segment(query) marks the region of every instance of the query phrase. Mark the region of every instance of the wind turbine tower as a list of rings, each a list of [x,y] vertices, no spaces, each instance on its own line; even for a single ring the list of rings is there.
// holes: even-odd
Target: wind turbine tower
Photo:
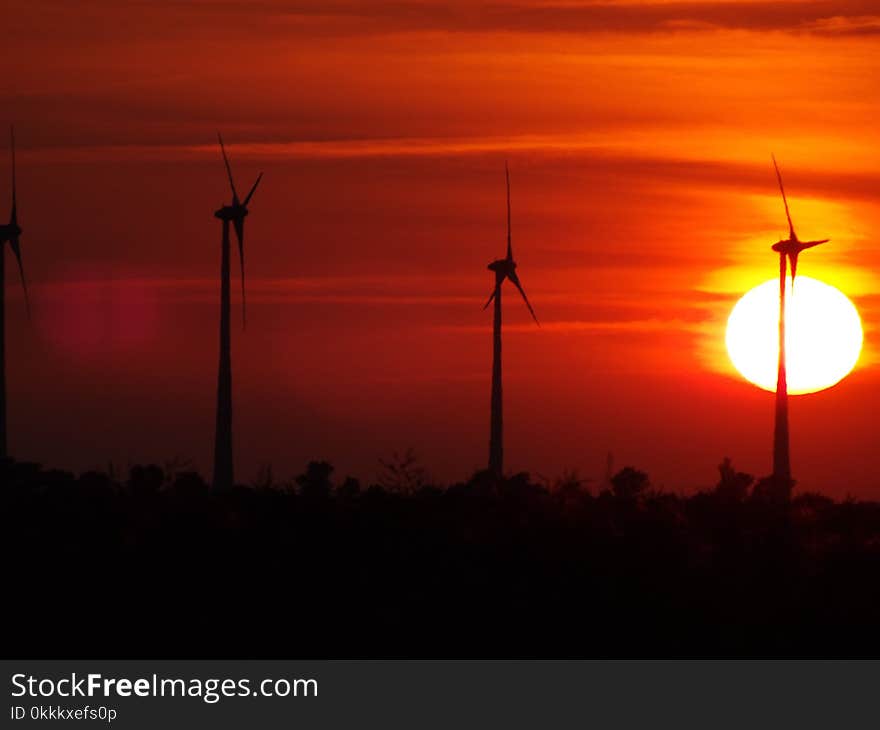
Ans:
[[[517,265],[513,258],[511,236],[510,178],[508,168],[505,164],[507,192],[507,253],[505,258],[496,260],[488,265],[488,269],[495,273],[495,286],[484,307],[484,311],[494,300],[493,337],[493,355],[489,460],[489,471],[497,480],[503,476],[503,408],[502,385],[502,285],[505,279],[509,279],[519,291],[533,319],[539,324],[534,311],[528,300],[516,271]]]
[[[791,281],[793,294],[799,254],[804,250],[828,242],[830,239],[801,242],[795,233],[780,172],[774,155],[773,160],[779,186],[782,196],[789,228],[789,237],[774,244],[771,249],[779,254],[780,292],[780,302],[778,320],[779,339],[778,350],[778,369],[775,399],[775,416],[773,462],[773,479],[776,486],[784,490],[786,495],[790,494],[792,483],[790,462],[787,373],[786,352],[786,318],[787,312],[786,289],[787,265],[791,265]]]
[[[5,309],[5,247],[2,245],[8,242],[17,262],[23,288],[26,308],[29,318],[30,312],[26,282],[23,269],[20,245],[20,237],[22,230],[18,223],[17,214],[15,149],[14,128],[10,127],[11,171],[12,186],[11,191],[12,200],[9,224],[0,225],[0,458],[6,458],[8,454],[7,427],[7,402],[5,366],[6,362]]]
[[[262,177],[261,172],[243,202],[239,199],[222,138],[218,132],[218,138],[232,193],[232,205],[223,205],[213,214],[222,221],[221,263],[220,340],[218,375],[216,421],[214,452],[213,487],[218,490],[230,490],[234,484],[232,424],[232,385],[231,362],[230,305],[230,223],[234,227],[238,245],[241,269],[243,327],[246,321],[244,274],[244,223],[249,211],[247,207]]]

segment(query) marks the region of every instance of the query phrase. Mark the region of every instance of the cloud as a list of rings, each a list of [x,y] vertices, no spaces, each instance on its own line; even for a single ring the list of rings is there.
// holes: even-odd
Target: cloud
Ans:
[[[289,20],[330,22],[362,32],[431,31],[470,32],[648,33],[728,29],[761,31],[776,30],[834,35],[876,33],[880,22],[875,3],[864,0],[711,0],[700,2],[639,1],[621,2],[498,2],[398,1],[365,3],[354,0],[322,0],[318,2],[265,1],[257,4],[218,0],[207,0],[196,5],[200,12],[246,13],[264,13]]]
[[[401,32],[451,32],[474,33],[497,32],[536,33],[667,33],[720,29],[803,32],[830,35],[877,34],[880,21],[874,0],[714,0],[690,1],[641,0],[592,2],[539,1],[505,2],[461,0],[391,0],[372,2],[351,0],[178,0],[157,5],[153,0],[131,0],[112,4],[92,0],[78,4],[72,18],[111,14],[143,16],[139,26],[145,31],[160,29],[180,35],[196,32],[200,35],[259,30],[272,36],[306,28],[319,35],[362,35]],[[48,15],[69,12],[61,2],[29,2],[28,17],[45,19]],[[36,29],[35,21],[22,24],[22,29]]]
[[[298,140],[289,142],[226,144],[238,161],[280,162],[302,160],[367,161],[371,159],[443,158],[451,159],[472,156],[523,154],[534,168],[539,158],[544,166],[623,178],[647,185],[674,183],[702,189],[721,188],[776,195],[775,180],[762,138],[754,141],[754,154],[748,159],[740,149],[724,149],[725,138],[709,135],[699,144],[699,131],[675,130],[619,132],[610,140],[606,132],[547,135],[476,136],[456,138],[432,137],[403,137],[370,139]],[[830,153],[800,160],[799,166],[786,165],[785,172],[797,176],[799,193],[829,197],[862,198],[875,202],[880,176],[875,172],[873,156],[857,157],[842,142],[829,138],[823,148],[836,152],[841,147],[843,160]],[[60,164],[93,164],[97,162],[216,162],[218,147],[213,141],[207,144],[152,145],[48,146],[19,149],[19,158],[24,162]],[[811,149],[809,138],[798,144],[796,137],[788,146]],[[665,253],[669,263],[676,263],[676,257]],[[686,137],[688,145],[680,143]],[[801,159],[805,152],[798,150]]]
[[[880,34],[880,16],[874,15],[866,16],[836,16],[819,19],[805,25],[804,29],[814,33],[832,36],[861,35],[873,35]]]
[[[534,333],[545,332],[562,333],[577,332],[603,334],[601,333],[644,333],[681,332],[704,333],[708,324],[680,319],[647,318],[636,320],[562,320],[542,322],[539,330],[532,322],[504,324],[504,333]],[[438,328],[444,331],[467,333],[484,333],[492,330],[491,324],[484,325],[455,325]]]

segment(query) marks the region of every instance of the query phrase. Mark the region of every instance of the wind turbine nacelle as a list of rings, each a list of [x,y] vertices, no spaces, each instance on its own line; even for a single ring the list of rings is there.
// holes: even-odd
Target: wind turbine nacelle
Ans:
[[[7,225],[0,225],[0,243],[5,242],[3,241],[14,239],[22,233],[22,229],[16,224],[11,223]]]
[[[805,248],[798,239],[780,240],[770,248],[777,253],[785,253],[787,254],[798,253]]]
[[[233,221],[237,219],[242,219],[248,215],[248,211],[246,207],[239,205],[223,205],[221,208],[214,212],[214,216],[222,220]]]
[[[792,255],[796,255],[805,250],[827,241],[807,242],[802,242],[796,239],[793,240],[779,241],[771,247],[773,251],[784,254]]]
[[[487,268],[492,271],[503,273],[512,272],[517,266],[514,261],[506,259],[499,259],[489,264]]]

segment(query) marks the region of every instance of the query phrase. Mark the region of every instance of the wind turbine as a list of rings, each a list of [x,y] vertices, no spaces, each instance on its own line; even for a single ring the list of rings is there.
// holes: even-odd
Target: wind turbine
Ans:
[[[786,362],[786,286],[787,264],[791,263],[791,278],[793,294],[799,254],[804,250],[827,242],[831,239],[826,239],[803,242],[798,239],[792,221],[780,171],[774,155],[773,159],[774,167],[782,196],[789,228],[789,238],[773,243],[772,250],[779,253],[780,287],[778,370],[776,392],[773,464],[773,476],[775,484],[789,490],[791,486],[791,476],[789,446],[788,401]]]
[[[0,225],[0,458],[8,457],[7,442],[7,421],[5,363],[5,249],[2,244],[8,242],[17,260],[20,275],[24,292],[26,310],[29,318],[30,312],[26,282],[23,267],[19,240],[23,229],[18,225],[17,214],[16,183],[15,148],[14,128],[10,126],[10,142],[12,165],[12,204],[9,224]]]
[[[244,269],[244,220],[248,213],[248,205],[262,177],[261,172],[243,202],[239,199],[222,138],[218,132],[218,138],[232,193],[232,205],[223,205],[214,214],[222,223],[220,337],[213,481],[213,488],[220,490],[230,490],[234,483],[232,440],[232,395],[230,329],[230,222],[234,228],[238,243],[241,271],[243,328],[246,321]]]
[[[517,265],[513,257],[511,235],[510,181],[508,167],[505,163],[507,194],[507,253],[505,258],[496,260],[488,265],[488,269],[495,272],[495,287],[483,308],[484,310],[494,301],[493,338],[493,358],[489,458],[489,470],[495,478],[501,478],[503,474],[502,349],[501,329],[502,325],[502,283],[508,278],[519,291],[528,309],[536,324],[540,325],[516,272]]]

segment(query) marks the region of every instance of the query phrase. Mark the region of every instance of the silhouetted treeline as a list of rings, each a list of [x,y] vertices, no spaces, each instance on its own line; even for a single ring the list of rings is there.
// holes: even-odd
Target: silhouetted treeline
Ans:
[[[314,462],[292,480],[277,480],[267,468],[255,484],[213,493],[200,475],[174,467],[136,466],[125,476],[90,471],[79,476],[11,461],[1,464],[7,655],[37,657],[446,657],[877,656],[880,652],[880,505],[798,493],[788,505],[763,498],[761,487],[725,460],[716,489],[688,497],[654,490],[647,475],[627,466],[603,488],[590,488],[574,474],[540,485],[522,473],[497,483],[486,474],[443,488],[436,487],[408,453],[385,462],[375,485],[335,476],[331,464]]]

